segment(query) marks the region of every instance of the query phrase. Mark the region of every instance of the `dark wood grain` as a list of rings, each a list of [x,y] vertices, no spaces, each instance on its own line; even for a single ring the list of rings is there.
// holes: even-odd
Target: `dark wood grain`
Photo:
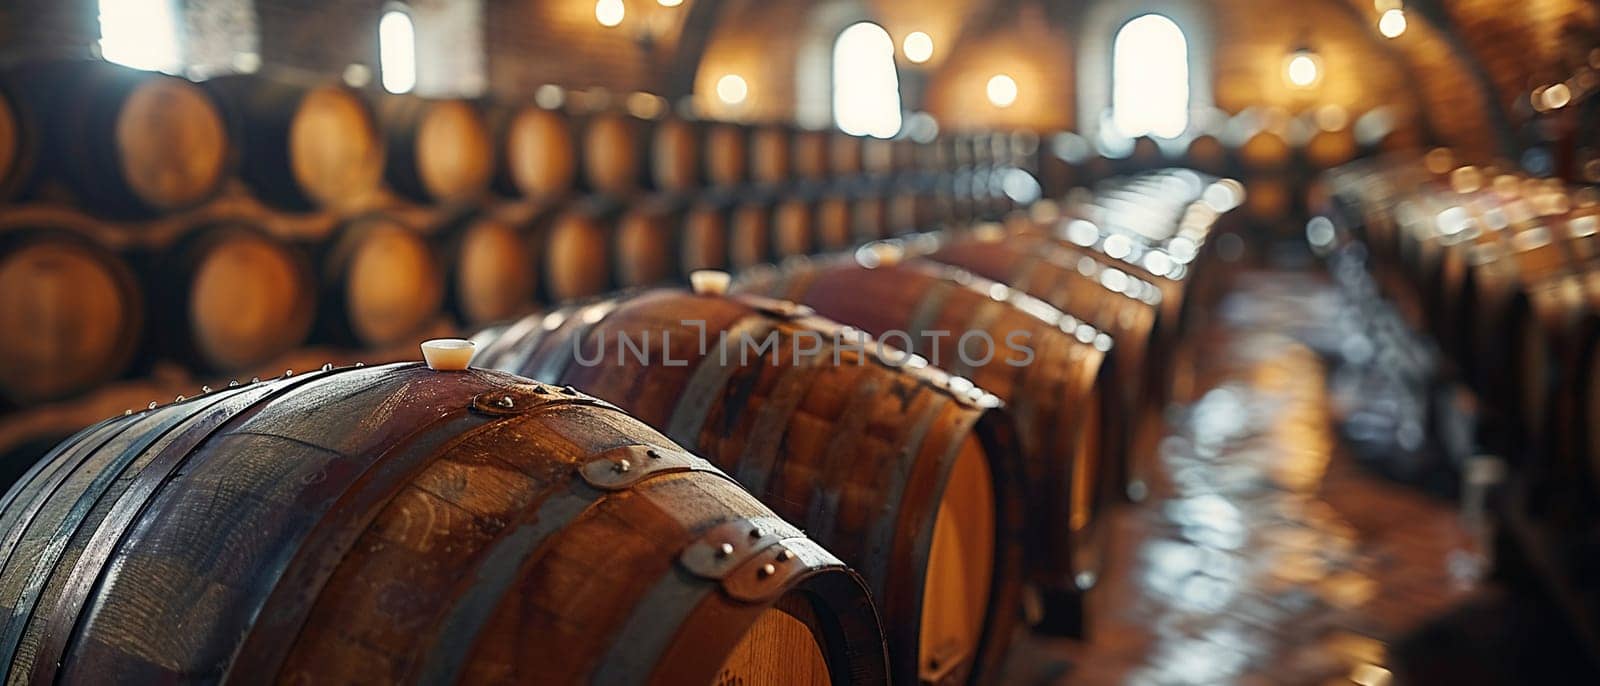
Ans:
[[[886,680],[883,640],[863,583],[834,558],[753,499],[729,477],[613,407],[583,395],[493,371],[438,372],[413,364],[323,370],[230,388],[102,423],[68,440],[0,501],[0,603],[7,611],[0,638],[9,680],[47,682],[105,678],[156,682],[277,681],[708,683],[726,670],[747,679],[753,662],[735,651],[752,649],[778,663],[820,653],[834,682],[870,684]],[[720,581],[691,562],[692,551],[724,539],[741,541]],[[612,488],[592,479],[620,475],[618,455],[636,458],[637,481]],[[774,612],[794,631],[761,633],[754,649],[740,643],[752,628],[772,622]],[[747,544],[732,536],[754,526],[764,531]]]
[[[527,318],[481,344],[478,363],[577,387],[614,401],[683,444],[696,447],[781,514],[860,569],[871,584],[890,633],[890,652],[897,681],[907,683],[938,674],[985,681],[1018,619],[1022,513],[1020,452],[1007,414],[985,403],[981,390],[951,385],[948,376],[927,367],[897,366],[872,353],[833,345],[840,326],[782,302],[659,290]],[[992,552],[971,551],[966,559],[993,568],[987,601],[975,643],[949,652],[918,653],[934,526],[950,472],[962,446],[979,445],[994,482],[995,542]],[[761,342],[770,334],[777,347],[759,351],[743,341]],[[648,352],[650,362],[640,360],[638,348],[620,348],[619,336]],[[793,355],[796,344],[809,350],[815,342],[816,355]]]

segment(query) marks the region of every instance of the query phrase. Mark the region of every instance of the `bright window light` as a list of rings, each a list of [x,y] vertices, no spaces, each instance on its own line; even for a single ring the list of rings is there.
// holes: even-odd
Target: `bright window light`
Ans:
[[[382,83],[386,90],[393,93],[408,93],[416,86],[416,43],[413,22],[406,12],[396,10],[385,13],[380,20],[379,31],[380,64]]]
[[[100,46],[102,56],[109,61],[140,69],[176,72],[181,66],[180,60],[176,17],[172,0],[99,0]]]
[[[869,135],[889,139],[898,133],[902,124],[902,116],[898,77],[894,60],[895,46],[889,34],[879,25],[869,22],[861,22],[846,28],[836,40],[833,53],[833,108],[835,121],[840,129],[852,135]]]
[[[1113,124],[1121,134],[1130,137],[1148,134],[1169,138],[1177,137],[1187,129],[1190,101],[1187,41],[1183,32],[1172,20],[1158,14],[1146,14],[1124,24],[1115,37],[1113,48]]]

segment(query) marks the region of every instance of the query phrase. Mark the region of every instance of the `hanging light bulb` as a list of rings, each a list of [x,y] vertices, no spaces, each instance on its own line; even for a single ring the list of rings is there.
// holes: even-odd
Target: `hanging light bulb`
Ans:
[[[614,27],[620,25],[624,18],[626,11],[622,0],[597,0],[595,7],[595,16],[598,23],[605,27]]]
[[[1397,38],[1407,30],[1407,22],[1404,11],[1398,8],[1385,10],[1379,19],[1378,27],[1380,34],[1389,39]]]

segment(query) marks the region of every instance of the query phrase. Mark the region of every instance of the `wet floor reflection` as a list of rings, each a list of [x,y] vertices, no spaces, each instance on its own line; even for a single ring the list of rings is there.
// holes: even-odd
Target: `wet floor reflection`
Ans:
[[[1254,275],[1222,305],[1218,326],[1200,337],[1199,398],[1173,411],[1169,434],[1158,446],[1165,477],[1146,502],[1116,514],[1111,573],[1091,603],[1093,637],[1088,644],[1031,638],[1018,652],[1010,678],[1015,683],[1154,684],[1390,684],[1388,643],[1471,592],[1482,574],[1481,558],[1451,505],[1373,476],[1340,453],[1332,426],[1327,365],[1307,344],[1339,338],[1338,291],[1316,278],[1283,274]]]

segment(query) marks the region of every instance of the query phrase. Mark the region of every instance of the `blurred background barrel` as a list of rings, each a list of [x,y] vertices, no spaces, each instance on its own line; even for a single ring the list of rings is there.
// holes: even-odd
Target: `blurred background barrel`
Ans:
[[[136,70],[98,61],[30,62],[5,72],[6,89],[28,102],[24,110],[39,123],[41,171],[50,177],[36,182],[60,181],[82,205],[98,214],[116,217],[148,217],[193,207],[218,193],[229,171],[230,142],[223,114],[206,92],[191,82],[162,74]]]
[[[498,154],[493,186],[498,193],[507,197],[546,200],[558,198],[572,191],[576,183],[578,160],[577,142],[569,120],[561,112],[530,105],[518,106],[502,105],[490,109],[489,123]]]
[[[228,117],[229,128],[239,153],[239,174],[256,196],[271,205],[298,212],[318,208],[350,208],[370,199],[382,185],[384,165],[384,142],[372,112],[362,95],[344,86],[326,82],[299,83],[283,78],[269,78],[257,75],[231,75],[208,80],[203,86],[217,97]]]
[[[492,135],[479,108],[472,102],[456,99],[431,99],[405,95],[385,95],[379,102],[378,110],[387,145],[385,170],[388,183],[402,195],[420,202],[459,202],[475,198],[486,190],[494,173],[495,161]]]
[[[431,323],[442,309],[444,294],[443,268],[424,237],[402,220],[385,214],[370,214],[345,222],[322,249],[319,262],[320,302],[318,331],[320,340],[346,345],[380,348],[406,342]]]
[[[68,396],[102,384],[126,371],[145,332],[144,293],[127,262],[94,238],[95,221],[75,212],[18,214],[0,216],[0,360],[0,394],[13,403],[26,404]]]
[[[77,681],[108,673],[144,680],[406,680],[472,683],[504,681],[762,683],[798,675],[805,682],[881,683],[886,679],[880,632],[858,576],[711,466],[613,407],[503,373],[435,371],[417,364],[331,369],[224,389],[97,424],[65,443],[0,503],[8,565],[0,577],[0,604],[9,610],[0,650],[12,679]],[[528,645],[527,634],[552,639]]]
[[[152,312],[152,338],[158,355],[205,371],[238,372],[258,367],[305,343],[315,319],[317,289],[309,259],[302,249],[274,237],[245,217],[206,221],[191,227],[176,243],[160,251],[145,271],[150,295],[148,311]]]
[[[461,325],[476,326],[522,314],[533,307],[538,279],[537,248],[528,235],[532,231],[518,223],[527,220],[513,216],[503,216],[491,209],[464,212],[448,220],[431,237],[431,248],[442,264],[445,287],[445,306]]]

